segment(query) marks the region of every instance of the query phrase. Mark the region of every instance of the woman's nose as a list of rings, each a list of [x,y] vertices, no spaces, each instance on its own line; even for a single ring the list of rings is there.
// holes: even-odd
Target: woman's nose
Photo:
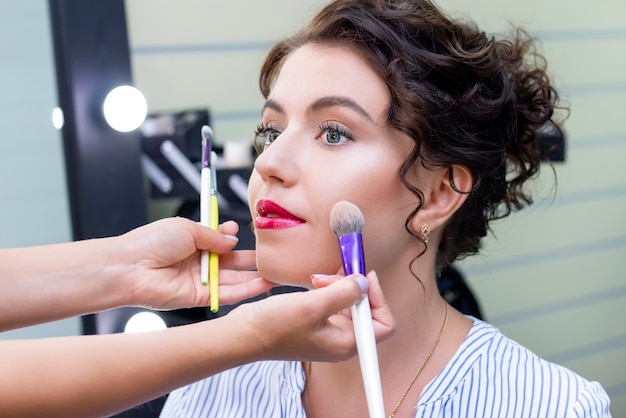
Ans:
[[[272,143],[266,146],[262,153],[257,158],[254,165],[255,170],[262,179],[267,182],[279,182],[286,186],[293,184],[297,178],[298,168],[298,159],[301,155],[298,144],[297,136],[287,130],[281,133],[279,137]]]

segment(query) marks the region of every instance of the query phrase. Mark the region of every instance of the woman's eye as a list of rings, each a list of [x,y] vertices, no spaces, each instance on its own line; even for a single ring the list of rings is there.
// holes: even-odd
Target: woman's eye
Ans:
[[[277,131],[272,130],[268,130],[264,135],[268,143],[269,141],[270,145],[272,143],[278,138],[279,134]]]
[[[342,135],[337,131],[332,131],[330,130],[325,133],[326,140],[328,143],[335,144],[341,143]]]
[[[347,131],[341,127],[336,125],[325,124],[319,127],[322,132],[320,138],[326,143],[330,145],[340,145],[352,139],[351,135],[347,133]]]
[[[254,142],[256,150],[260,153],[264,150],[280,136],[280,132],[273,128],[261,125],[259,125],[255,132],[255,140]]]

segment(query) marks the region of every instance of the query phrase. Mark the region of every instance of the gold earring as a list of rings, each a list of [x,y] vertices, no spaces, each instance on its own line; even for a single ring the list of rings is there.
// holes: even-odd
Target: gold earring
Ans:
[[[430,235],[430,229],[428,225],[424,224],[425,225],[422,225],[420,232],[420,237],[424,242],[426,245],[429,241]]]

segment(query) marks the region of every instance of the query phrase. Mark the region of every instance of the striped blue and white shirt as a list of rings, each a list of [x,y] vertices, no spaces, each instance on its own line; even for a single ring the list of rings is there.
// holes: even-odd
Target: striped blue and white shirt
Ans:
[[[474,324],[458,351],[448,364],[424,389],[417,404],[415,417],[516,417],[520,418],[551,417],[610,417],[608,396],[599,383],[587,381],[570,370],[542,359],[505,336],[489,324],[473,318]],[[174,391],[168,398],[160,417],[214,417],[306,418],[301,398],[305,377],[301,363],[292,361],[267,361],[254,363],[232,369]]]

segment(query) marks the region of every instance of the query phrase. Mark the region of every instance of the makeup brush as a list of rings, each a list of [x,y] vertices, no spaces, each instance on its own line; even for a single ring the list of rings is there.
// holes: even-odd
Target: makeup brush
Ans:
[[[216,171],[217,159],[217,155],[215,151],[211,151],[211,157],[210,170],[211,174],[210,195],[210,206],[209,223],[211,228],[215,230],[219,230],[219,212]],[[210,252],[209,257],[209,269],[210,303],[210,310],[214,313],[218,312],[219,307],[218,284],[219,265],[219,258],[218,254],[214,252]]]
[[[384,418],[385,416],[377,352],[372,319],[368,296],[366,294],[361,301],[351,307],[357,348],[368,408],[370,418]],[[366,274],[362,240],[362,232],[364,224],[364,219],[359,207],[347,201],[340,201],[334,205],[330,215],[331,228],[338,240],[345,274]]]

